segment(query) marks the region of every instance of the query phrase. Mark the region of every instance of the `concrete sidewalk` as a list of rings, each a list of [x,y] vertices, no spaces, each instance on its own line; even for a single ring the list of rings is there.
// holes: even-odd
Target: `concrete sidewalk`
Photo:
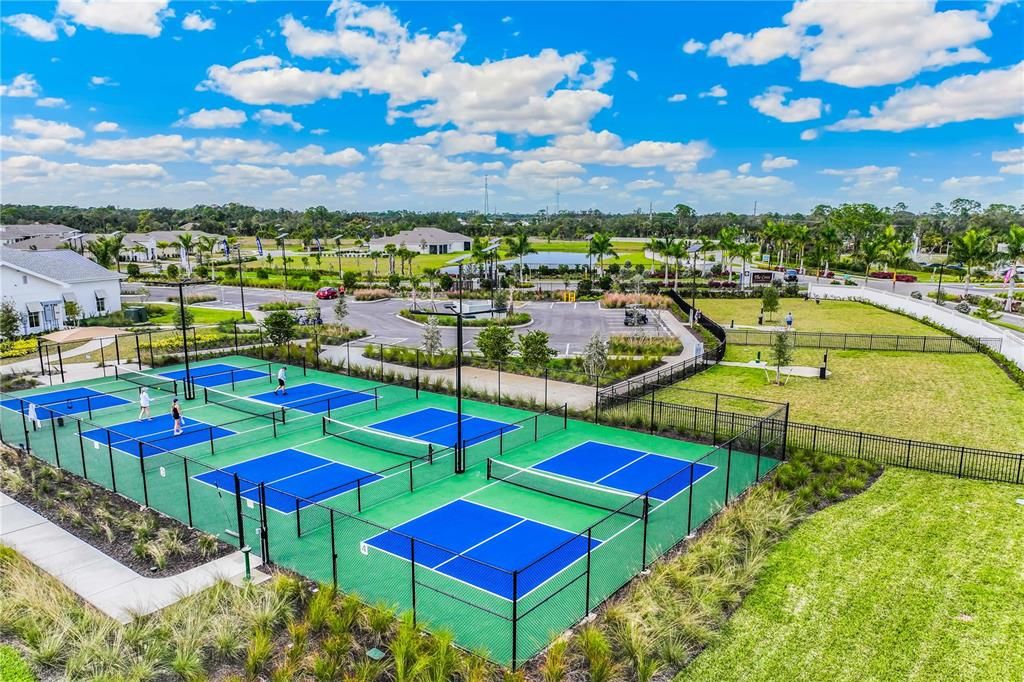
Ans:
[[[244,579],[244,557],[239,551],[168,578],[149,578],[142,576],[4,494],[0,492],[0,543],[11,547],[37,566],[51,575],[103,613],[122,623],[127,623],[137,616],[152,613],[208,588],[222,578],[238,584]],[[270,576],[253,569],[252,580],[257,583],[267,580]],[[258,557],[252,556],[252,569],[261,564]]]

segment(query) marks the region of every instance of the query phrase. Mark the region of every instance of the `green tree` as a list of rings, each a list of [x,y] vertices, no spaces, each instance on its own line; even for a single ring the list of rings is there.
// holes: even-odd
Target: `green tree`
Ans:
[[[175,243],[174,244],[184,251],[186,259],[186,271],[190,271],[190,257],[195,248],[195,242],[194,235],[187,233],[179,235]]]
[[[176,328],[191,327],[194,323],[194,314],[190,308],[187,305],[184,310],[185,313],[183,322],[181,311],[181,307],[176,305],[173,315],[173,322]]]
[[[342,277],[342,282],[345,289],[347,291],[353,290],[356,286],[358,281],[358,274],[354,271],[350,270],[345,272]]]
[[[292,315],[285,311],[275,311],[267,315],[262,324],[263,327],[269,339],[274,346],[282,347],[289,343],[294,337],[294,328],[296,323]]]
[[[664,259],[664,287],[668,287],[669,270],[668,255],[669,247],[671,243],[671,239],[662,239],[654,237],[650,239],[644,248],[650,251],[656,256],[662,256]],[[656,259],[651,259],[656,261]]]
[[[179,266],[173,263],[167,265],[166,272],[167,275],[170,279],[175,280],[179,278],[180,270]]]
[[[11,342],[20,336],[22,328],[22,323],[21,316],[12,300],[8,299],[4,299],[0,305],[0,337]]]
[[[66,320],[73,323],[77,321],[82,316],[82,310],[79,304],[75,301],[68,300],[64,302],[64,315]]]
[[[422,345],[423,349],[428,355],[432,357],[438,354],[442,351],[442,340],[437,316],[430,315],[424,328]]]
[[[491,364],[498,364],[506,361],[516,346],[512,329],[506,326],[495,325],[486,327],[477,335],[475,343],[478,349],[483,355],[485,360]]]
[[[546,366],[551,357],[556,356],[556,351],[548,346],[550,335],[542,330],[533,330],[519,335],[518,342],[520,356],[527,367],[535,369],[540,369]]]
[[[974,267],[989,264],[994,256],[994,250],[988,230],[971,228],[960,235],[954,236],[950,255],[963,263],[966,269],[965,280],[965,295],[969,294],[970,278]]]
[[[761,299],[761,305],[763,312],[767,314],[768,320],[772,319],[774,313],[778,311],[779,307],[779,295],[777,287],[770,285],[763,288]]]
[[[582,353],[582,359],[584,368],[590,379],[596,383],[606,370],[608,363],[608,359],[609,345],[607,340],[601,335],[599,331],[595,331],[585,346]]]
[[[600,274],[604,274],[603,262],[605,257],[614,257],[617,255],[613,247],[611,235],[601,232],[597,232],[592,235],[589,244],[588,253],[597,258],[598,263],[598,267]]]
[[[881,258],[885,252],[885,244],[879,240],[864,240],[860,246],[860,253],[864,260],[865,270],[865,279],[869,275],[871,266]]]
[[[746,271],[746,265],[753,258],[757,245],[751,242],[738,243],[733,246],[732,251],[733,255],[741,259],[741,275],[740,279],[741,289],[743,288],[743,278],[742,273]]]
[[[348,305],[345,293],[340,293],[333,305],[333,310],[339,324],[343,324],[344,319],[348,314]]]
[[[792,344],[789,331],[783,331],[775,334],[772,338],[772,342],[770,348],[770,360],[772,365],[776,370],[776,377],[775,382],[781,386],[781,371],[782,367],[790,365],[793,357]]]

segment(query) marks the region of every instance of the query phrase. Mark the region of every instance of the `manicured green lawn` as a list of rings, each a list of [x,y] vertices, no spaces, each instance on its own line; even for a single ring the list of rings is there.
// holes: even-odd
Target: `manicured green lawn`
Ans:
[[[787,312],[793,312],[795,331],[849,332],[880,334],[920,335],[943,335],[939,331],[907,317],[858,302],[824,300],[818,303],[797,298],[785,298],[780,300],[780,307],[771,320],[765,320],[765,325],[782,326]],[[756,326],[761,304],[760,299],[697,299],[697,307],[716,322],[727,328],[733,320],[736,325]]]
[[[1024,495],[1022,486],[987,483],[891,468],[868,491],[813,516],[774,549],[755,587],[725,627],[722,636],[675,679],[680,681],[779,680],[1021,680],[1024,676],[1024,578],[1020,567],[1024,549],[1024,507],[1015,502]]]
[[[833,372],[829,379],[791,377],[783,387],[769,382],[763,370],[722,366],[712,368],[681,383],[682,388],[719,392],[790,403],[790,418],[794,421],[928,441],[933,441],[1024,453],[1024,392],[983,354],[902,353],[873,351],[829,351],[829,369]],[[767,360],[768,347],[729,347],[726,360],[744,361],[752,359],[758,349]],[[794,364],[819,366],[823,352],[816,349],[796,349]],[[659,393],[659,398],[672,402],[671,389]]]
[[[188,310],[194,315],[194,324],[200,325],[209,324],[216,324],[221,322],[237,320],[241,321],[240,311],[232,310],[224,310],[194,306],[187,306]],[[149,322],[158,325],[174,324],[174,314],[178,309],[178,304],[147,304],[152,308],[159,308],[164,312],[160,315],[150,315]],[[247,311],[245,320],[249,322],[253,320],[252,315]]]

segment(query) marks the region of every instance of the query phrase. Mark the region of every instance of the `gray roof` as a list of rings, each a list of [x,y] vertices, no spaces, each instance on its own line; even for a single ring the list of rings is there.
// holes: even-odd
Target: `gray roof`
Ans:
[[[117,279],[122,279],[126,276],[104,268],[74,251],[67,249],[30,251],[0,247],[0,262],[10,265],[15,268],[33,273],[49,279],[59,281],[67,284],[81,282]]]
[[[42,235],[22,239],[3,245],[7,248],[22,250],[52,250],[59,249],[68,245],[67,237],[63,237],[51,235]],[[77,239],[74,239],[75,243],[77,248]]]
[[[44,224],[36,223],[33,224],[0,225],[0,237],[7,239],[18,239],[39,236],[66,236],[78,230],[59,224]]]
[[[404,244],[408,246],[418,245],[422,242],[429,244],[437,244],[472,241],[470,237],[459,233],[453,233],[434,227],[420,227],[400,232],[395,235],[371,240],[371,244]]]

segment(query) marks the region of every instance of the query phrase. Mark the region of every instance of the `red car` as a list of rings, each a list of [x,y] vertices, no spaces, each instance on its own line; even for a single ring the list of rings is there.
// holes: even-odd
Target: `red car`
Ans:
[[[315,296],[319,299],[333,299],[337,298],[339,294],[339,289],[332,287],[322,287],[316,291]]]

